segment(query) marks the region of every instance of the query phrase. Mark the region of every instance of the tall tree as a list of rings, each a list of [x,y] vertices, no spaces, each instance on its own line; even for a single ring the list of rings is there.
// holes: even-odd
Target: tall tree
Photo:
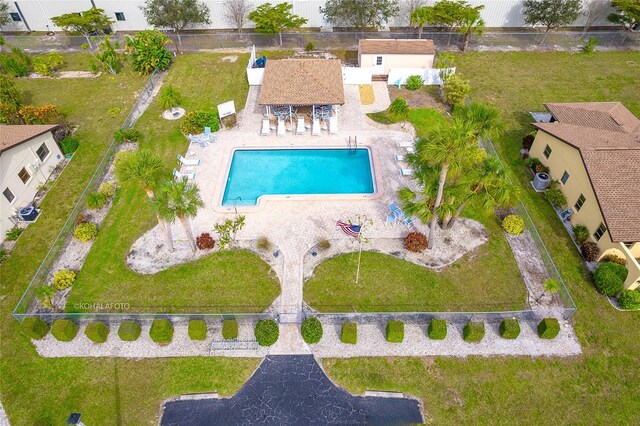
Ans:
[[[129,155],[117,163],[115,168],[116,176],[121,183],[130,182],[134,183],[142,188],[152,201],[155,197],[154,189],[158,181],[164,170],[162,159],[154,155],[148,151],[138,151]],[[170,251],[173,251],[173,245],[165,220],[157,213],[158,222]]]
[[[400,10],[397,0],[327,0],[325,7],[321,7],[320,11],[323,15],[326,21],[338,26],[354,27],[359,31],[369,28],[373,28],[378,29],[384,26],[390,19],[398,14]]]
[[[410,16],[410,20],[412,25],[418,28],[418,38],[421,38],[424,28],[431,20],[431,14],[432,8],[424,6],[415,9],[411,12]]]
[[[398,24],[404,26],[410,26],[414,25],[411,20],[411,16],[415,10],[420,8],[426,5],[428,0],[406,0],[399,3],[399,12],[397,18]]]
[[[94,7],[86,11],[65,14],[50,18],[56,26],[61,28],[68,33],[78,33],[85,37],[90,48],[93,48],[92,44],[91,37],[103,35],[111,26],[113,20],[104,14],[104,10]]]
[[[249,0],[227,0],[224,4],[224,16],[227,21],[232,24],[235,25],[240,35],[242,34],[243,28],[247,22],[248,18],[248,15],[253,8],[253,3]]]
[[[403,121],[403,128],[408,117],[409,111],[409,107],[404,97],[398,97],[391,103],[389,107],[389,111],[394,117]]]
[[[500,136],[504,130],[504,124],[501,119],[500,111],[491,105],[479,102],[473,102],[457,107],[454,111],[454,115],[469,125],[476,140],[486,138],[494,138]]]
[[[140,7],[148,23],[158,28],[166,28],[171,30],[177,35],[178,41],[176,45],[176,50],[180,53],[181,42],[180,31],[192,26],[202,24],[210,24],[210,11],[207,5],[197,0],[146,0],[145,5]]]
[[[524,20],[527,25],[542,25],[546,28],[545,33],[540,44],[543,44],[550,30],[570,24],[578,18],[581,12],[581,0],[524,0],[523,7]]]
[[[256,24],[256,31],[261,33],[274,34],[278,33],[280,45],[282,46],[282,29],[296,29],[307,23],[309,20],[296,15],[291,12],[293,5],[289,3],[280,3],[276,5],[272,5],[269,3],[264,3],[248,14],[248,18]]]
[[[473,7],[469,6],[463,10],[462,18],[459,22],[459,32],[464,36],[463,42],[462,51],[467,51],[471,37],[474,34],[478,36],[482,35],[484,31],[485,23],[481,17],[480,12],[484,7],[484,4],[479,6]]]
[[[0,29],[4,26],[10,23],[12,20],[11,16],[9,14],[9,4],[3,0],[0,0]]]
[[[612,6],[616,8],[617,12],[608,15],[607,20],[610,22],[621,26],[628,31],[636,29],[640,26],[640,0],[612,0]]]
[[[22,95],[15,85],[13,78],[4,73],[0,73],[0,123],[13,124],[24,124],[24,121],[20,114],[20,110],[23,106],[22,99]]]
[[[172,223],[177,219],[181,222],[192,251],[196,252],[196,246],[189,220],[197,215],[198,209],[205,205],[200,197],[198,186],[188,182],[187,177],[179,180],[169,180],[164,182],[160,188],[158,196],[154,200],[153,205],[159,216],[165,220]]]

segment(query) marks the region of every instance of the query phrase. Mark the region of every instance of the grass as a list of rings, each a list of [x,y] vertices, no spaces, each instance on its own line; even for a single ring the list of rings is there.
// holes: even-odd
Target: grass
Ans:
[[[422,138],[425,138],[429,129],[435,125],[445,120],[444,116],[438,110],[429,108],[410,108],[408,116],[408,121],[412,123],[416,129],[417,135]],[[368,117],[377,122],[388,125],[403,121],[389,112],[388,110],[367,114]]]
[[[571,359],[514,357],[508,358],[471,358],[464,360],[449,358],[372,358],[323,360],[324,368],[335,381],[356,393],[369,389],[400,391],[422,399],[428,424],[514,424],[554,424],[636,424],[640,422],[640,401],[637,397],[637,387],[640,382],[640,341],[637,337],[640,312],[620,312],[613,310],[604,297],[598,295],[580,257],[555,213],[542,197],[531,190],[528,177],[518,157],[522,135],[529,132],[527,111],[543,111],[542,102],[599,101],[621,101],[636,114],[640,116],[640,52],[600,52],[590,55],[562,53],[468,53],[457,57],[457,70],[471,80],[473,99],[490,102],[503,111],[508,130],[504,137],[496,141],[497,148],[512,175],[524,188],[522,197],[578,307],[572,321],[583,348],[583,355]]]

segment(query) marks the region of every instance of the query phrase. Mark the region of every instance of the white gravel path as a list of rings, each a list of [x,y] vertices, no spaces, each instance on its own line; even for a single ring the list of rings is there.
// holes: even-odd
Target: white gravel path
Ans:
[[[0,426],[8,426],[11,424],[10,423],[7,416],[3,406],[2,405],[1,401],[0,404]]]

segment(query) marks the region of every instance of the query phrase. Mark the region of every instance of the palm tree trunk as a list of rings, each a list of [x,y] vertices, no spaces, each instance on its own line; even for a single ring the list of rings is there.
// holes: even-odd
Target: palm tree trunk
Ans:
[[[282,37],[281,29],[279,32],[279,38],[280,46],[284,45],[283,44]]]
[[[446,229],[450,229],[453,225],[458,217],[460,216],[462,211],[466,205],[467,203],[467,201],[463,201],[465,202],[461,203],[457,210],[457,212],[446,225]]]
[[[431,220],[430,229],[428,240],[428,247],[432,248],[433,237],[435,234],[435,226],[438,221],[437,212],[442,200],[444,187],[448,171],[449,165],[448,163],[443,163],[441,167],[439,179],[438,190],[436,198],[434,204],[432,214],[433,216]]]
[[[186,216],[180,216],[179,219],[182,225],[186,235],[188,241],[189,241],[192,251],[195,252],[196,250],[196,245],[193,236],[191,228],[189,224],[188,219]]]
[[[467,31],[464,35],[464,39],[462,51],[465,52],[468,48],[470,40],[471,35],[471,31]]]
[[[169,249],[169,251],[173,252],[174,248],[171,236],[169,232],[168,223],[164,220],[158,215],[157,216],[158,222],[161,229],[166,242]]]
[[[418,39],[421,39],[422,34],[423,30],[423,26],[421,25],[419,25],[418,28]]]

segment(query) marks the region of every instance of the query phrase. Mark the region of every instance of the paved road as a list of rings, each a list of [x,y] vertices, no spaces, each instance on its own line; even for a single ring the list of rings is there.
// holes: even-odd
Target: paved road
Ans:
[[[268,356],[247,383],[230,399],[216,399],[173,401],[165,404],[163,416],[161,422],[161,426],[196,425],[280,424],[285,425],[331,424],[402,425],[423,422],[417,401],[399,398],[357,397],[335,386],[327,377],[311,355],[300,356]]]

